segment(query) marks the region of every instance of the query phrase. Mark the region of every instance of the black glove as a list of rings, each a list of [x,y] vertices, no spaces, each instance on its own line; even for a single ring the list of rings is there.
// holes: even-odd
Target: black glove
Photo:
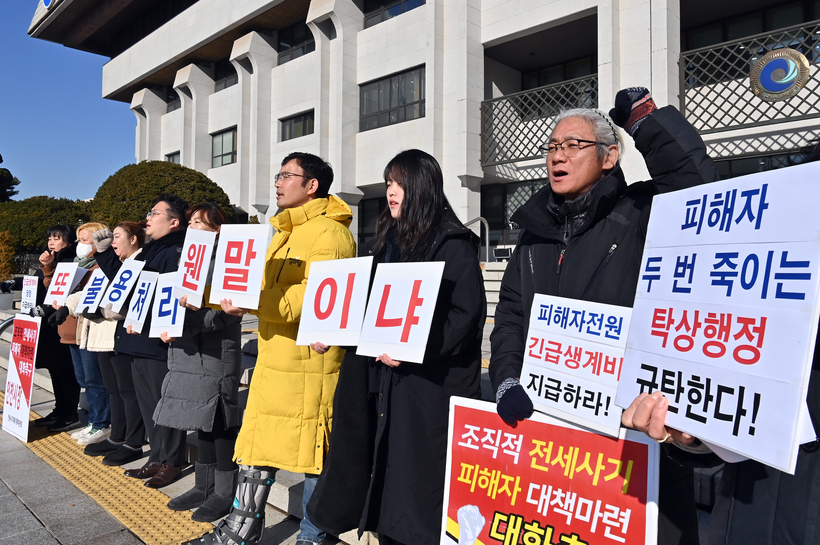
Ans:
[[[30,312],[30,316],[35,317],[48,318],[56,311],[52,306],[48,305],[39,305],[32,308]]]
[[[631,87],[619,91],[616,96],[615,101],[615,107],[610,110],[609,114],[615,124],[623,128],[633,137],[644,119],[658,108],[655,104],[648,89],[641,87]]]
[[[508,378],[500,385],[496,394],[497,408],[497,412],[504,422],[513,427],[516,427],[518,422],[532,416],[534,409],[532,402],[525,390],[518,380],[514,378]]]
[[[69,310],[67,306],[63,306],[56,310],[48,317],[48,324],[55,328],[59,325],[63,324],[66,320],[69,314]]]

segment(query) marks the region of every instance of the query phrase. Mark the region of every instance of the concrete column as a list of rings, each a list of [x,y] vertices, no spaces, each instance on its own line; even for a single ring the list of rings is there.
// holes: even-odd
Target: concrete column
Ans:
[[[211,167],[211,140],[208,129],[209,105],[209,97],[214,91],[214,80],[200,68],[193,63],[177,71],[173,87],[181,98],[184,119],[180,163],[201,172],[207,172]]]
[[[241,117],[237,128],[238,150],[238,159],[240,163],[240,206],[246,210],[254,209],[264,215],[271,204],[270,189],[272,184],[271,173],[271,147],[273,127],[271,121],[271,71],[277,62],[277,52],[259,33],[252,32],[235,41],[231,52],[230,59],[238,74],[241,87]]]
[[[658,106],[673,105],[680,110],[680,71],[679,62],[681,51],[680,0],[651,0],[651,18],[652,94]]]
[[[166,113],[167,103],[153,91],[147,88],[139,91],[133,95],[130,108],[137,118],[136,141],[135,155],[137,162],[148,160],[163,160],[161,153],[161,132],[162,116]]]

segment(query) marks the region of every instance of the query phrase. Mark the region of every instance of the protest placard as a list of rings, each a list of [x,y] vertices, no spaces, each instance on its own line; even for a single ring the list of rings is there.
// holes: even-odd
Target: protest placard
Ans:
[[[132,259],[126,259],[123,263],[113,279],[100,304],[101,307],[105,308],[110,304],[113,311],[121,314],[121,310],[128,296],[136,283],[146,262]]]
[[[734,453],[746,456],[789,473],[793,472],[805,414],[805,402],[818,322],[818,279],[820,275],[820,248],[817,244],[820,219],[814,210],[813,198],[795,198],[814,194],[820,164],[807,164],[733,179],[658,196],[654,199],[616,405],[627,406],[639,393],[660,390],[670,401],[667,424]]]
[[[257,310],[264,272],[267,248],[270,230],[270,225],[223,225],[220,234],[209,299],[209,303],[218,305],[221,299],[231,299],[234,306]]]
[[[158,338],[165,332],[171,337],[182,337],[185,312],[185,307],[180,306],[178,298],[174,295],[175,289],[175,283],[178,277],[176,272],[159,274],[156,284],[154,302],[152,306],[152,317],[149,332],[149,337]]]
[[[505,424],[496,413],[495,404],[453,396],[450,405],[450,417],[441,544],[559,544],[655,544],[657,540],[657,514],[659,445],[642,433],[624,430],[616,440],[537,413],[514,428]]]
[[[41,318],[28,316],[23,314],[17,314],[14,319],[6,381],[5,394],[5,403],[3,413],[3,429],[22,441],[27,442],[34,370],[34,363],[37,351],[39,329],[41,325]]]
[[[174,287],[174,296],[178,299],[184,295],[188,295],[188,303],[196,307],[202,306],[202,299],[210,267],[212,254],[217,233],[203,230],[188,228],[182,249],[182,255]]]
[[[21,313],[28,314],[36,305],[36,301],[38,285],[38,280],[36,276],[24,276],[21,297]]]
[[[72,292],[81,281],[88,271],[87,269],[79,268],[77,263],[62,262],[57,264],[51,282],[49,286],[43,303],[50,305],[55,303],[59,306],[63,305],[67,296]]]
[[[356,354],[375,357],[385,354],[398,361],[422,363],[444,268],[444,262],[423,262],[419,263],[383,263],[378,265],[375,273]]]
[[[136,287],[127,312],[123,325],[127,329],[130,325],[134,332],[141,333],[144,324],[149,314],[154,293],[159,273],[147,271],[142,271],[135,283]]]
[[[96,311],[104,295],[106,287],[108,283],[108,279],[101,269],[95,269],[92,273],[82,293],[79,305],[77,305],[74,313],[79,314],[85,311],[92,312]]]
[[[630,308],[552,296],[536,294],[532,303],[521,381],[537,410],[613,436],[619,434],[621,409],[613,405],[621,369],[631,314]]]
[[[304,345],[320,342],[329,346],[353,346],[358,344],[365,310],[373,257],[367,257],[315,262],[311,263],[303,304],[296,345]]]

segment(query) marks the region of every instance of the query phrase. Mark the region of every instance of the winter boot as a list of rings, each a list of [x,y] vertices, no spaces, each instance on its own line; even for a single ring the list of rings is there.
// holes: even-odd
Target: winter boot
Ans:
[[[236,491],[230,514],[220,522],[214,531],[188,543],[199,545],[251,545],[258,544],[264,530],[266,501],[274,480],[276,470],[270,467],[240,466],[238,474]]]
[[[213,494],[215,483],[215,472],[216,464],[202,464],[196,461],[195,466],[195,483],[193,488],[179,496],[170,500],[166,506],[175,511],[181,511],[198,508]]]
[[[236,481],[238,469],[231,471],[227,471],[215,470],[215,483],[213,494],[209,495],[207,499],[203,505],[192,514],[192,520],[199,522],[212,522],[226,515],[230,512],[232,505],[232,497],[233,493],[236,488]]]

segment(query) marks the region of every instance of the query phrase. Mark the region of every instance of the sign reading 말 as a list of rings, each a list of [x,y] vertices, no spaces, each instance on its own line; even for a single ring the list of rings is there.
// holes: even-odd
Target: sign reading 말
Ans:
[[[310,267],[296,344],[303,345],[320,342],[329,346],[352,346],[358,344],[364,316],[373,257],[367,257],[313,262]]]
[[[259,300],[265,266],[267,248],[270,229],[270,225],[223,225],[220,234],[212,280],[209,303],[218,305],[222,299],[231,299],[234,306],[250,309],[258,309]]]
[[[613,436],[619,434],[621,410],[614,403],[631,316],[631,308],[552,296],[535,294],[531,309],[530,322],[521,375],[521,382],[537,410]]]
[[[87,269],[79,268],[77,263],[62,262],[57,264],[55,269],[43,303],[49,305],[55,302],[60,306],[64,304],[66,298],[82,280],[88,271]]]
[[[732,452],[793,473],[807,413],[805,403],[818,323],[818,281],[820,277],[820,221],[811,198],[795,197],[815,195],[820,163],[813,163],[760,173],[660,195],[654,198],[616,404],[624,408],[642,392],[661,391],[669,400],[668,425]]]
[[[211,263],[211,257],[217,233],[209,231],[188,228],[182,250],[181,258],[174,287],[174,295],[178,299],[184,295],[188,295],[188,303],[196,307],[202,306],[202,299]]]
[[[539,413],[511,428],[501,420],[492,403],[453,397],[450,404],[450,417],[441,544],[573,544],[655,544],[657,540],[657,514],[659,445],[641,433],[623,430],[617,440],[586,431]]]
[[[5,401],[3,411],[3,429],[22,441],[27,442],[35,360],[38,346],[38,334],[41,323],[41,317],[33,318],[23,314],[17,314],[14,319],[12,339],[9,352],[9,363],[7,373],[5,391]]]
[[[375,273],[356,354],[375,357],[385,354],[398,361],[422,363],[424,356],[444,267],[444,262],[425,262],[421,263],[383,263],[378,265]]]

